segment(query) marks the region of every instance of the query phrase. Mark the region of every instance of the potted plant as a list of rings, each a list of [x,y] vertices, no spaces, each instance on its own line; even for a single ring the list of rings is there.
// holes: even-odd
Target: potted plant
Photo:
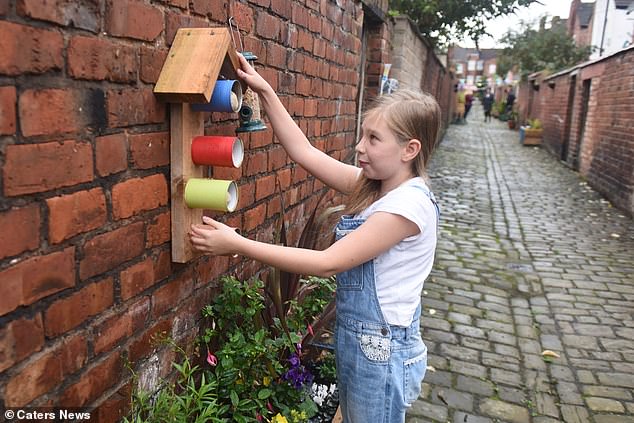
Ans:
[[[508,114],[508,118],[507,122],[508,126],[509,129],[514,130],[516,127],[517,122],[518,114],[516,111],[510,111]]]
[[[543,133],[542,124],[539,119],[529,119],[528,124],[520,128],[520,143],[527,146],[536,145],[541,145]]]

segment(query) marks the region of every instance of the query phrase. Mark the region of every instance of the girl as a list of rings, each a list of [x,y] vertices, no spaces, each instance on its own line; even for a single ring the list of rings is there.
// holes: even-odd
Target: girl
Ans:
[[[362,137],[355,148],[360,168],[340,162],[313,147],[292,119],[269,84],[244,59],[240,57],[242,70],[237,73],[260,97],[275,134],[291,158],[327,185],[350,196],[348,203],[348,215],[344,216],[336,228],[336,242],[326,250],[317,251],[267,244],[244,238],[233,229],[208,217],[203,217],[204,225],[193,225],[190,234],[194,249],[214,255],[240,254],[290,272],[327,277],[337,274],[335,353],[341,411],[345,423],[404,423],[406,409],[419,395],[427,361],[427,350],[420,336],[420,296],[424,281],[431,271],[436,243],[438,209],[433,196],[425,182],[426,166],[437,140],[440,121],[440,107],[430,95],[400,90],[391,95],[380,97],[375,107],[366,112],[362,126]]]

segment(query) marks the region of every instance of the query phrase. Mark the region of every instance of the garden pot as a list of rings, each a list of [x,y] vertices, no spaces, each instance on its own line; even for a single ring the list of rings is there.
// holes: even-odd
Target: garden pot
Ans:
[[[541,145],[542,141],[543,133],[543,129],[535,129],[528,127],[521,127],[520,130],[520,142],[522,145],[529,146]]]

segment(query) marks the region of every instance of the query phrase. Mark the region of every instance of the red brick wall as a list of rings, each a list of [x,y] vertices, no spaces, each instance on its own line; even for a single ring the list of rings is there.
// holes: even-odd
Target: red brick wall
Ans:
[[[634,134],[631,123],[634,119],[634,110],[631,105],[634,97],[634,47],[600,61],[587,64],[544,80],[533,94],[532,103],[529,95],[522,95],[519,100],[521,109],[527,109],[526,117],[540,117],[544,126],[544,147],[559,158],[563,157],[567,164],[576,169],[599,191],[616,206],[630,215],[634,215]],[[590,87],[589,96],[584,97],[584,87]],[[570,92],[570,85],[574,83],[572,96]]]
[[[244,259],[203,258],[181,266],[170,262],[169,138],[167,106],[157,101],[152,92],[177,28],[224,25],[230,12],[235,18],[247,48],[259,56],[257,67],[271,83],[303,130],[319,148],[338,158],[344,158],[354,143],[362,14],[362,5],[352,0],[330,2],[277,0],[229,1],[176,0],[156,2],[114,0],[76,5],[64,1],[25,0],[1,3],[0,40],[0,393],[3,406],[50,405],[95,407],[102,421],[117,421],[129,400],[130,374],[124,364],[129,361],[140,373],[147,372],[149,356],[158,361],[160,376],[170,372],[171,352],[154,344],[151,337],[164,331],[187,346],[196,334],[196,320],[203,305],[212,297],[219,274],[230,273],[246,278],[263,270],[260,264]],[[282,187],[291,242],[295,241],[323,186],[290,162],[269,131],[241,137],[247,146],[243,167],[234,171],[214,169],[214,176],[236,179],[241,191],[238,212],[220,216],[258,240],[271,241],[282,203],[275,191],[276,178]],[[206,133],[233,134],[238,116],[213,114],[207,122]],[[341,202],[331,194],[327,202]]]

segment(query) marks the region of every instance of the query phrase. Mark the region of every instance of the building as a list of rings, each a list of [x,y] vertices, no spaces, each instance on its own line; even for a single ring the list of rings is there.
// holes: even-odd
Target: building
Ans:
[[[570,34],[578,47],[587,46],[591,44],[592,40],[592,34],[594,10],[595,3],[583,3],[579,0],[574,0],[571,4],[569,16],[567,23],[568,29],[568,34]]]
[[[634,0],[597,0],[594,4],[594,8],[591,43],[595,48],[590,58],[592,60],[608,56],[633,44],[634,40]]]
[[[484,49],[466,48],[455,46],[450,48],[448,55],[450,65],[453,69],[457,79],[468,89],[474,90],[486,86],[492,86],[496,84],[497,68],[497,57],[501,53],[502,49]]]

